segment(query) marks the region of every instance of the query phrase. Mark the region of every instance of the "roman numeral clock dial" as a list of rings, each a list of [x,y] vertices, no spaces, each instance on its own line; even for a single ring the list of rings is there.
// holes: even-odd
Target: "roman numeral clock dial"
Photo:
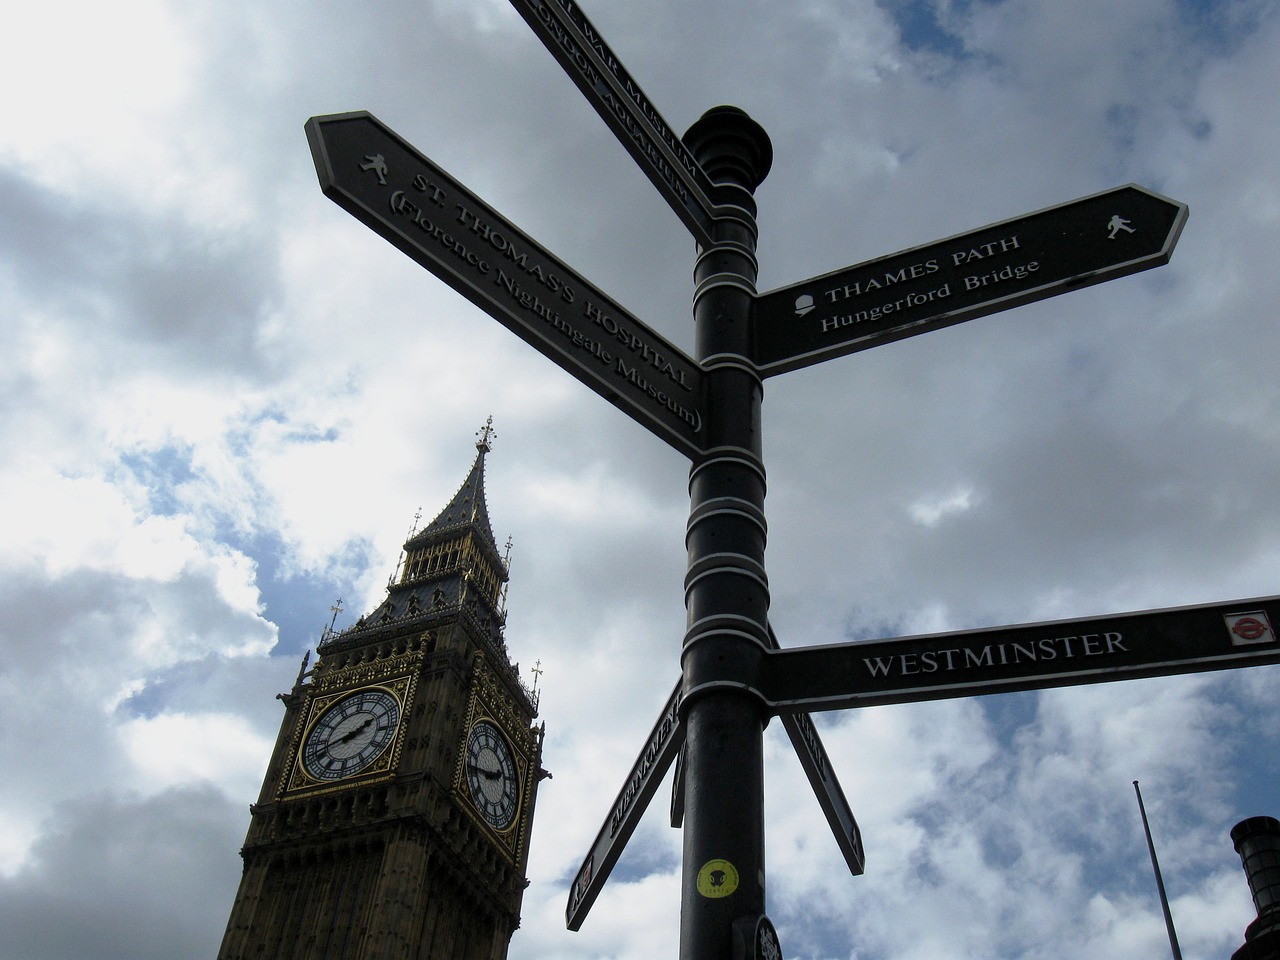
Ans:
[[[379,688],[368,688],[344,697],[324,711],[307,735],[301,760],[307,774],[318,781],[335,781],[357,774],[378,759],[391,744],[398,726],[401,712],[399,700],[391,691]]]
[[[473,803],[487,824],[497,831],[505,831],[515,822],[519,804],[519,778],[511,749],[503,735],[494,724],[486,720],[480,720],[471,727],[466,743],[465,776]]]

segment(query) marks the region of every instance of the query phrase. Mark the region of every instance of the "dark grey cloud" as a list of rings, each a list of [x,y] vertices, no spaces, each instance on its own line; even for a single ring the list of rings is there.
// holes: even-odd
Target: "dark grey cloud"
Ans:
[[[264,355],[258,344],[259,328],[267,320],[277,294],[276,253],[270,232],[238,231],[189,221],[179,213],[157,213],[108,201],[89,202],[81,192],[64,192],[40,184],[8,168],[0,167],[0,201],[8,212],[0,232],[0,257],[14,277],[16,302],[56,309],[58,315],[27,319],[18,327],[38,336],[50,323],[96,352],[98,363],[93,375],[104,385],[139,368],[184,369],[188,376],[257,379],[278,359]]]
[[[28,864],[12,875],[0,877],[0,922],[6,931],[4,956],[29,960],[65,960],[71,956],[105,960],[193,960],[215,954],[226,922],[218,917],[231,906],[226,891],[233,889],[241,868],[235,851],[243,838],[244,808],[210,785],[182,787],[147,798],[95,793],[53,806]]]

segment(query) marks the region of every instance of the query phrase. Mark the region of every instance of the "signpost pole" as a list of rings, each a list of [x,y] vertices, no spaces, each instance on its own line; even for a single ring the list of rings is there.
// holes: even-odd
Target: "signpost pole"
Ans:
[[[684,693],[681,709],[686,729],[686,780],[680,949],[681,960],[731,960],[735,922],[764,916],[763,731],[769,713],[752,685],[769,644],[764,512],[765,478],[760,434],[762,383],[751,357],[750,311],[757,270],[754,190],[772,165],[772,147],[764,130],[737,107],[712,108],[683,137],[715,185],[717,202],[730,203],[750,212],[749,218],[717,221],[711,246],[700,249],[695,268],[694,311],[698,359],[707,378],[707,444],[689,472],[691,509],[687,530],[688,569],[685,580],[687,626],[682,655]]]

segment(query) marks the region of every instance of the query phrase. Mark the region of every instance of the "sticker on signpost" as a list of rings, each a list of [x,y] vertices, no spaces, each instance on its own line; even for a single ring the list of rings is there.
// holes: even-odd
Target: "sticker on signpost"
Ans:
[[[1224,618],[1233,646],[1240,646],[1275,643],[1276,639],[1265,610],[1228,614]]]
[[[739,873],[730,861],[722,859],[712,859],[703,865],[697,874],[697,889],[702,896],[713,899],[717,899],[729,896],[737,890],[739,885]]]

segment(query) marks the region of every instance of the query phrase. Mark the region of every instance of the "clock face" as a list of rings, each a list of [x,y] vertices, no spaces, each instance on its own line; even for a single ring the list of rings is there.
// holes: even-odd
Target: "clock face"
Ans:
[[[385,751],[393,740],[400,718],[400,702],[390,691],[380,688],[367,688],[344,697],[326,709],[313,726],[306,739],[302,759],[306,772],[316,780],[333,781],[354,775],[367,767]]]
[[[496,830],[505,830],[514,822],[518,808],[519,786],[517,769],[510,747],[494,723],[482,720],[473,725],[468,735],[466,746],[466,778],[474,803],[486,822]]]

